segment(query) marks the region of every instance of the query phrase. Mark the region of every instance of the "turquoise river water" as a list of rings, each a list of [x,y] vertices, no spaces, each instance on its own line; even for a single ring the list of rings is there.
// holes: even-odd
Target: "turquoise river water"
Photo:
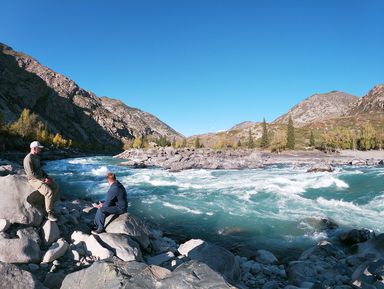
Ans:
[[[202,238],[234,250],[246,252],[258,248],[268,249],[278,254],[284,254],[289,250],[301,250],[326,237],[327,232],[321,229],[318,222],[323,218],[334,220],[342,228],[367,228],[384,233],[384,167],[339,167],[332,173],[306,173],[307,166],[298,167],[281,165],[251,170],[190,170],[174,173],[155,168],[147,169],[135,169],[117,165],[122,161],[108,157],[90,157],[49,161],[45,166],[46,170],[59,182],[62,194],[70,197],[79,198],[86,197],[96,200],[103,199],[108,188],[104,176],[109,171],[115,172],[127,189],[129,201],[129,211],[157,225],[170,234],[187,238]]]

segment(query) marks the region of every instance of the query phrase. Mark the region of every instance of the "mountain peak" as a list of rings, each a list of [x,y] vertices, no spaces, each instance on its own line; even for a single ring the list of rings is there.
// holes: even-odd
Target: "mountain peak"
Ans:
[[[290,115],[297,126],[302,126],[312,122],[340,116],[347,112],[351,107],[357,103],[358,97],[343,92],[337,91],[333,91],[321,94],[317,93],[309,97],[293,107],[285,114],[280,117],[273,122],[281,124],[287,123]]]

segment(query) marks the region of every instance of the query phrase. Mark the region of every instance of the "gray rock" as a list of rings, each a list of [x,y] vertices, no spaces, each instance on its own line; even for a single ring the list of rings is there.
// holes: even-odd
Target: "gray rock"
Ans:
[[[42,237],[45,243],[49,245],[56,241],[60,238],[60,231],[58,226],[56,222],[53,222],[49,220],[47,220],[43,226],[42,229]]]
[[[29,288],[40,289],[48,289],[38,281],[30,272],[19,269],[18,267],[12,264],[0,262],[0,288],[5,289],[25,289]]]
[[[113,253],[113,252],[103,247],[96,239],[92,234],[85,242],[88,253],[96,257],[100,260],[106,260],[112,258],[114,254]]]
[[[147,258],[147,264],[152,265],[157,265],[159,266],[164,263],[174,258],[175,256],[173,252],[167,252],[159,255],[154,256]]]
[[[279,283],[276,281],[270,281],[266,282],[263,286],[262,289],[275,289],[279,288]]]
[[[147,249],[150,244],[149,237],[150,231],[148,226],[140,219],[126,213],[121,215],[114,219],[113,220],[114,216],[109,216],[106,221],[106,231],[109,233],[121,234],[125,234],[131,237],[140,244],[143,249]]]
[[[0,232],[4,232],[5,231],[10,227],[11,223],[6,219],[0,219]]]
[[[347,232],[340,235],[339,238],[341,241],[347,245],[355,245],[353,244],[364,242],[375,237],[375,235],[374,231],[366,229],[362,229],[358,230],[357,229],[353,229],[353,230]]]
[[[71,240],[74,242],[72,243],[76,245],[82,242],[86,243],[84,242],[91,236],[88,234],[86,234],[80,231],[74,231],[71,236]]]
[[[33,264],[28,264],[28,266],[31,271],[35,271],[39,270],[40,266],[39,268],[39,265],[35,264],[31,263]]]
[[[28,228],[19,229],[16,234],[20,239],[29,239],[34,241],[38,244],[40,245],[41,244],[41,240],[39,235],[34,227],[26,227]]]
[[[300,261],[294,261],[289,263],[288,272],[288,278],[290,283],[296,286],[297,286],[301,287],[303,282],[315,282],[316,280],[317,274],[314,265],[308,262]]]
[[[216,245],[205,242],[205,241],[193,239],[181,245],[178,250],[181,254],[189,257],[190,259],[195,260],[202,262],[206,264],[211,268],[222,274],[229,280],[237,281],[240,276],[240,268],[238,260],[232,253],[225,249]]]
[[[35,242],[31,240],[27,239],[0,239],[0,261],[8,263],[40,263],[40,255],[41,253],[39,245]]]
[[[142,255],[139,244],[132,240],[129,236],[122,234],[116,234],[102,233],[104,234],[99,234],[100,242],[104,247],[110,249],[116,256],[124,261],[142,261]]]
[[[26,176],[16,175],[9,175],[4,177],[0,177],[0,199],[2,200],[0,203],[0,219],[5,219],[12,223],[25,224],[39,226],[44,216],[44,211],[43,207],[44,203],[41,194],[37,192],[33,192],[33,190],[28,183]]]
[[[67,275],[63,281],[61,289],[71,289],[75,288],[92,289],[119,288],[158,288],[158,281],[165,276],[158,277],[152,272],[156,272],[153,267],[149,267],[145,263],[141,263],[134,261],[131,262],[127,262],[115,264],[103,262],[96,262],[89,268]]]
[[[166,237],[162,237],[155,240],[151,240],[151,245],[153,249],[156,253],[161,253],[169,251],[173,251],[173,252],[177,251],[177,245],[175,241],[171,239]]]
[[[65,274],[61,272],[57,272],[59,273],[48,273],[45,278],[44,283],[44,285],[50,289],[60,289],[62,283],[65,277]]]
[[[320,256],[323,257],[334,257],[337,259],[345,258],[346,257],[345,253],[341,250],[339,249],[331,243],[327,241],[321,241],[315,246],[303,252],[299,259],[299,260],[303,260],[310,259],[312,255],[315,258]]]
[[[333,172],[334,170],[334,168],[330,165],[322,163],[323,164],[316,164],[312,166],[312,167],[307,170],[308,173],[315,172]]]
[[[196,289],[211,288],[218,288],[222,289],[229,288],[234,288],[226,282],[224,278],[219,274],[213,270],[207,265],[203,263],[196,261],[191,261],[184,263],[178,267],[165,279],[161,280],[160,284],[159,289],[188,289],[192,288]]]
[[[54,242],[45,254],[43,258],[43,262],[45,263],[49,263],[65,255],[65,254],[69,247],[68,243],[63,239],[59,239],[55,244]]]
[[[258,250],[256,253],[256,261],[263,264],[274,264],[278,263],[278,261],[276,257],[270,252],[266,250]]]

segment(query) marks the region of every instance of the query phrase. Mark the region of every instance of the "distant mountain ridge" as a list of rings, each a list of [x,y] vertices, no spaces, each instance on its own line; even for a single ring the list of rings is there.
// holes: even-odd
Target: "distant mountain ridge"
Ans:
[[[304,143],[309,136],[310,130],[316,130],[320,133],[336,127],[354,129],[360,128],[365,124],[369,122],[377,129],[378,133],[384,133],[384,84],[379,84],[374,87],[364,96],[360,98],[344,92],[334,91],[322,94],[317,93],[309,97],[292,107],[289,111],[272,122],[267,124],[271,136],[276,132],[281,131],[285,131],[289,116],[291,116],[295,127],[298,128],[299,142]],[[262,134],[262,122],[245,121],[234,126],[226,131],[218,133],[208,133],[190,137],[190,143],[193,138],[199,137],[204,145],[223,147],[234,145],[239,141],[242,143],[247,142],[250,134],[255,141],[260,138]]]
[[[319,121],[344,115],[348,111],[355,106],[359,99],[358,97],[343,92],[335,91],[322,94],[314,94],[293,107],[285,114],[276,119],[273,123],[278,124],[283,124],[287,123],[290,115],[295,125],[300,127],[312,122]]]
[[[124,141],[143,135],[152,135],[156,137],[165,136],[169,138],[182,138],[180,134],[154,116],[138,109],[129,107],[120,101],[107,98],[99,98],[95,94],[80,87],[73,81],[67,77],[52,70],[42,65],[33,58],[23,53],[17,52],[7,45],[0,43],[0,108],[6,122],[8,123],[16,120],[24,108],[29,108],[38,115],[41,120],[47,123],[50,131],[60,133],[66,138],[85,143],[97,143],[104,146],[120,146]]]

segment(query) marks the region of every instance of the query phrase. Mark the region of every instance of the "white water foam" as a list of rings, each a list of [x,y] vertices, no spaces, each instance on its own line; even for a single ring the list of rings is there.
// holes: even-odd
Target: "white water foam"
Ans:
[[[108,172],[108,168],[106,166],[102,166],[96,169],[92,169],[91,172],[93,175],[98,176],[105,176]]]
[[[194,210],[184,206],[172,204],[167,202],[163,202],[163,204],[166,208],[167,207],[177,210],[186,211],[186,212],[198,215],[204,214],[202,212],[198,210]]]

